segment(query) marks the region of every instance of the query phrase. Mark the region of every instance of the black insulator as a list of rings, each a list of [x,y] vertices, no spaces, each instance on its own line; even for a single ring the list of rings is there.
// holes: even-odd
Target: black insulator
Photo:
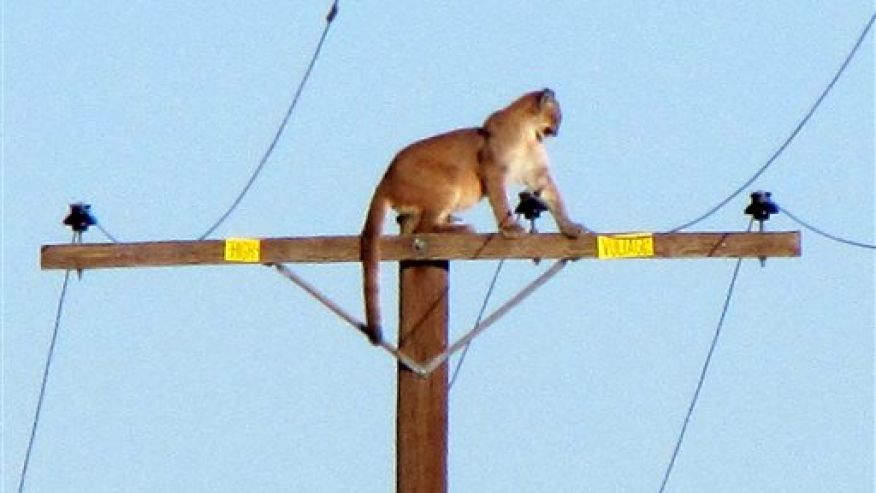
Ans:
[[[768,220],[771,214],[775,214],[779,212],[779,208],[771,199],[771,193],[764,191],[757,191],[751,194],[751,204],[746,207],[744,213],[752,216],[754,220],[763,221]]]
[[[538,218],[542,212],[548,211],[548,207],[545,201],[540,198],[540,193],[537,191],[533,192],[527,191],[519,192],[519,197],[520,201],[515,210],[515,214],[522,215],[528,220],[532,221]]]
[[[88,227],[96,224],[96,220],[90,211],[91,205],[82,203],[70,204],[70,212],[63,221],[63,224],[70,226],[73,231],[77,233],[81,233],[87,231]]]

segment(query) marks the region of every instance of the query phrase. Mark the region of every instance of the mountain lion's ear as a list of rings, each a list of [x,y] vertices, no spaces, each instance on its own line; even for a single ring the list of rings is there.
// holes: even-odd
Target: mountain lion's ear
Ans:
[[[542,106],[549,103],[556,103],[555,94],[551,89],[545,87],[541,92],[539,99],[539,105]]]

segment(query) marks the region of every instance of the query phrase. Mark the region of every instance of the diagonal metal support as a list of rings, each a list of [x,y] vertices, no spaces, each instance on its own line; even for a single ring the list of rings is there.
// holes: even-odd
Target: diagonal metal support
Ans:
[[[364,324],[319,291],[309,283],[282,264],[266,264],[273,267],[282,275],[297,285],[313,297],[331,311],[362,333],[367,336],[363,330]],[[393,345],[385,340],[382,340],[378,345],[410,369],[419,375],[425,375],[427,374],[422,367],[402,353]]]
[[[444,362],[505,315],[513,308],[549,280],[567,265],[568,260],[561,259],[522,289],[488,316],[479,324],[470,330],[441,353],[435,356],[424,364],[420,364],[400,351],[397,347],[385,340],[380,341],[379,346],[412,371],[421,377],[427,376],[441,366]],[[362,333],[364,324],[353,316],[283,264],[267,264],[308,293],[327,308]]]
[[[555,275],[567,264],[568,260],[562,259],[557,261],[547,270],[527,285],[483,320],[444,351],[434,357],[424,366],[425,374],[429,374],[441,365],[454,354],[496,322]]]

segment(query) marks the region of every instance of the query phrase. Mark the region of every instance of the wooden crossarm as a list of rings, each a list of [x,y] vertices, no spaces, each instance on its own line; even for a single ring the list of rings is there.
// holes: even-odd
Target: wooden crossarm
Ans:
[[[514,239],[505,238],[498,234],[425,234],[412,236],[386,236],[381,239],[382,259],[386,261],[415,260],[452,260],[554,258],[598,258],[597,235],[589,234],[573,240],[558,234],[536,234]],[[199,241],[167,241],[131,243],[46,245],[41,248],[41,269],[84,269],[161,266],[240,264],[242,262],[225,260],[226,239]],[[794,257],[800,255],[800,232],[710,232],[706,233],[655,233],[651,236],[653,243],[653,258],[764,257]],[[359,236],[320,236],[308,237],[265,238],[260,240],[258,263],[322,263],[359,261]],[[614,238],[613,233],[599,236]]]

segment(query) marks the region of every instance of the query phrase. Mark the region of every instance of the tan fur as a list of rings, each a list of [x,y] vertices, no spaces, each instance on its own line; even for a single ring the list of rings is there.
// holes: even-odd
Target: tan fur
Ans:
[[[389,208],[409,217],[413,233],[471,231],[467,225],[452,224],[451,215],[471,207],[487,195],[499,228],[505,236],[514,237],[523,234],[524,230],[513,217],[506,193],[506,184],[515,183],[541,194],[562,233],[570,237],[576,237],[587,231],[569,219],[562,198],[549,172],[548,156],[542,142],[545,136],[556,135],[561,121],[560,109],[552,91],[546,89],[525,94],[505,108],[490,115],[481,128],[460,129],[415,142],[397,153],[375,191],[361,235],[361,256],[363,267],[366,324],[362,329],[373,343],[378,344],[382,337],[380,322],[378,271],[380,257],[379,242],[384,220]]]

